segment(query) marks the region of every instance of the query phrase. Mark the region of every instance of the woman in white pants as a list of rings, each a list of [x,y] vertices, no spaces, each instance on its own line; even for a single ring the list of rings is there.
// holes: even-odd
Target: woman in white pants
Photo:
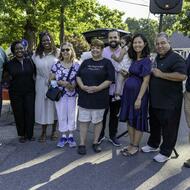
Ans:
[[[76,60],[76,56],[73,47],[71,43],[66,42],[61,45],[61,49],[59,59],[59,61],[53,65],[51,71],[52,71],[51,78],[51,83],[55,85],[58,85],[59,87],[62,91],[62,96],[58,102],[56,102],[56,107],[58,118],[59,128],[58,128],[62,135],[57,145],[59,147],[63,147],[68,143],[70,147],[75,147],[76,143],[73,137],[73,132],[76,128],[76,89],[75,91],[76,83],[76,74],[78,70],[79,66],[79,64]]]

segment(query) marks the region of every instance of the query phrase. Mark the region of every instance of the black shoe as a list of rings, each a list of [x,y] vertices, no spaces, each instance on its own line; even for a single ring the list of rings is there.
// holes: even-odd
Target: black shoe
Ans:
[[[78,148],[78,154],[83,155],[87,154],[86,153],[86,149],[85,145],[79,145]]]
[[[99,145],[106,139],[104,135],[103,137],[100,136],[98,140],[98,143],[97,144]]]
[[[35,141],[35,137],[30,137],[32,138],[28,138],[29,141]]]
[[[25,143],[27,141],[25,137],[20,137],[19,140],[20,143]]]
[[[110,138],[109,140],[113,145],[118,147],[122,145],[115,136],[114,138]]]
[[[98,153],[102,151],[101,146],[100,148],[99,144],[93,144],[92,147],[95,153]]]

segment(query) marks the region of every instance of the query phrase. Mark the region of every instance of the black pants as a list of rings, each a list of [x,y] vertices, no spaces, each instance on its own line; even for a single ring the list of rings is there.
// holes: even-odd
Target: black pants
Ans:
[[[154,148],[158,148],[160,144],[161,140],[161,135],[163,136],[163,140],[161,145],[160,148],[160,153],[164,155],[169,157],[171,154],[173,149],[174,149],[177,139],[178,132],[180,119],[181,113],[181,108],[173,109],[161,109],[151,108],[151,106],[149,110],[150,120],[149,119],[150,127],[150,136],[148,141],[148,145]]]
[[[33,137],[34,121],[34,111],[35,97],[35,93],[33,92],[29,93],[23,94],[10,93],[11,106],[12,106],[14,116],[16,124],[18,136],[24,136],[28,138],[29,139]]]
[[[118,126],[118,116],[117,116],[119,112],[120,108],[121,101],[116,101],[112,102],[111,99],[112,101],[113,96],[110,96],[109,103],[109,109],[107,109],[105,111],[103,118],[103,125],[102,130],[100,136],[101,137],[103,137],[105,132],[106,125],[106,121],[107,115],[109,110],[110,109],[109,126],[109,137],[112,138],[116,137]]]

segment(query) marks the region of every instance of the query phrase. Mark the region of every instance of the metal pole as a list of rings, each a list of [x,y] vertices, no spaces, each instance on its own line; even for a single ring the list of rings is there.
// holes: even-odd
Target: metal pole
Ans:
[[[162,30],[162,26],[163,20],[163,14],[160,14],[159,25],[159,34]]]

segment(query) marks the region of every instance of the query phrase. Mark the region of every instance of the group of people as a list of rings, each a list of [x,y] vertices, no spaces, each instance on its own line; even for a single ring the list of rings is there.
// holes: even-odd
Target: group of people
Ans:
[[[108,34],[108,46],[104,47],[103,41],[96,39],[91,40],[89,57],[84,58],[82,63],[76,59],[75,51],[72,44],[68,42],[64,42],[59,49],[57,49],[51,36],[48,32],[42,32],[39,36],[39,43],[36,50],[32,56],[26,56],[26,51],[21,41],[15,41],[11,46],[11,50],[14,56],[11,60],[7,61],[3,53],[1,53],[0,65],[4,63],[4,73],[8,73],[9,81],[9,94],[17,129],[19,140],[22,143],[35,140],[33,136],[33,130],[35,122],[42,126],[42,132],[39,141],[44,143],[47,137],[46,132],[48,125],[52,126],[51,140],[57,140],[56,125],[62,135],[57,144],[58,147],[63,147],[67,144],[71,147],[77,146],[73,133],[76,128],[77,119],[78,120],[80,132],[80,140],[77,151],[80,155],[86,155],[87,133],[90,124],[93,124],[94,132],[94,136],[92,146],[93,151],[97,153],[102,151],[100,145],[105,139],[105,128],[108,120],[109,132],[109,141],[115,146],[122,146],[117,138],[118,121],[127,123],[130,143],[120,150],[123,156],[130,156],[135,155],[140,151],[139,146],[144,132],[148,132],[150,127],[150,135],[147,145],[141,148],[144,153],[160,151],[153,159],[158,162],[164,162],[169,159],[176,143],[178,133],[182,102],[183,98],[183,90],[182,83],[189,74],[190,69],[186,69],[185,60],[179,55],[172,50],[168,36],[163,32],[157,35],[155,42],[155,47],[157,55],[153,61],[150,57],[150,51],[147,39],[141,34],[137,34],[132,37],[128,36],[120,37],[120,33],[116,30],[110,30]],[[46,94],[50,86],[57,87],[62,91],[62,95],[59,101],[54,102],[47,98]],[[187,92],[185,92],[185,110],[188,126],[190,125],[190,116],[189,99],[190,83],[188,77],[186,85]],[[184,165],[190,167],[190,159]],[[109,119],[106,119],[109,111]],[[78,114],[76,107],[78,103]],[[161,135],[163,139],[161,142]]]

